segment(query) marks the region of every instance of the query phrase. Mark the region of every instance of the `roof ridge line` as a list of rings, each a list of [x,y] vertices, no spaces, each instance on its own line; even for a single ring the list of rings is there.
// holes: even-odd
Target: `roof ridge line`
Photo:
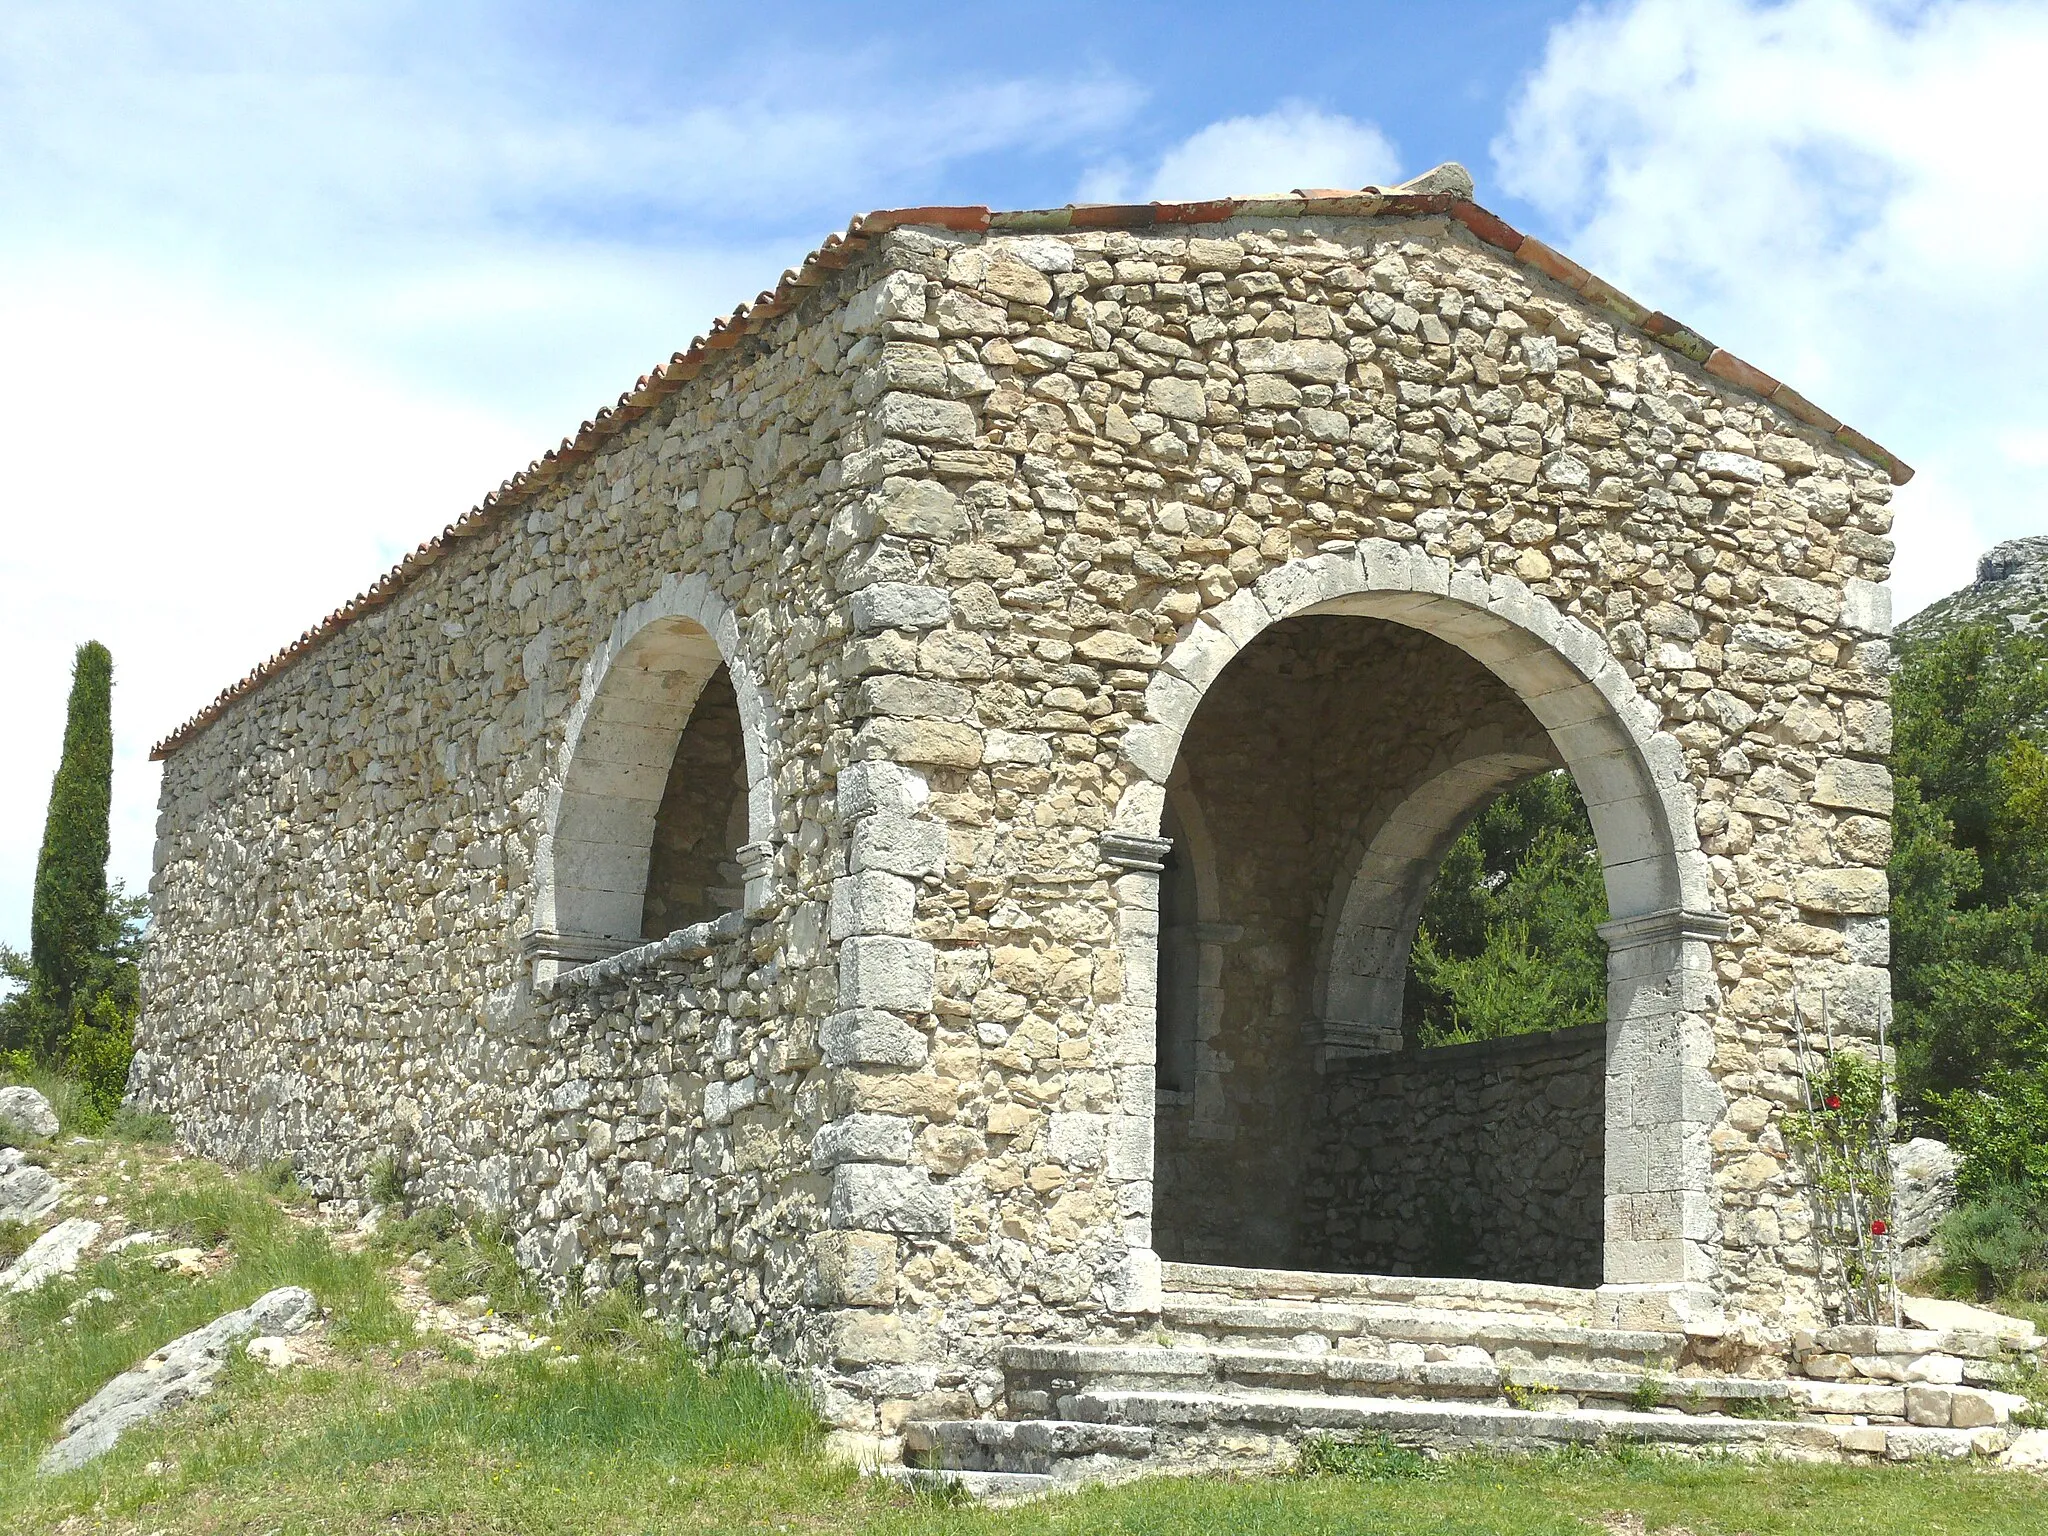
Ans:
[[[1355,191],[1303,188],[1281,195],[1138,204],[1068,204],[1056,209],[997,212],[983,205],[940,205],[878,210],[853,217],[844,234],[832,234],[795,269],[786,269],[774,288],[712,321],[708,331],[639,378],[634,386],[435,535],[417,546],[374,583],[264,660],[151,747],[150,760],[161,761],[251,692],[355,620],[383,606],[462,540],[479,535],[516,506],[522,506],[700,373],[715,354],[737,346],[742,337],[792,308],[807,290],[858,258],[872,239],[900,227],[934,227],[971,234],[1199,225],[1246,217],[1446,215],[1476,239],[1569,288],[1590,303],[1728,383],[1749,390],[1884,469],[1896,485],[1906,483],[1915,473],[1904,461],[1771,376],[1659,311],[1649,310],[1537,238],[1524,234],[1469,198],[1443,193],[1412,193],[1368,187]]]

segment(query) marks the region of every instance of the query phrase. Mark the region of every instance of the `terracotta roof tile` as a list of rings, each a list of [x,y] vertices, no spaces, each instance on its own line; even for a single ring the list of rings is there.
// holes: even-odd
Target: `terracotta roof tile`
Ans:
[[[832,234],[796,270],[786,271],[776,287],[714,322],[707,333],[635,382],[635,386],[565,439],[411,553],[377,582],[256,667],[153,747],[151,759],[162,760],[248,694],[351,622],[384,605],[460,540],[483,533],[514,508],[523,505],[702,371],[711,353],[735,347],[747,333],[793,307],[810,287],[857,259],[874,237],[901,226],[927,226],[962,232],[1127,228],[1218,223],[1234,218],[1291,218],[1305,215],[1447,215],[1480,240],[1570,288],[1595,305],[1729,382],[1753,391],[1883,468],[1900,485],[1913,476],[1911,467],[1765,373],[1706,341],[1669,316],[1646,309],[1538,239],[1522,234],[1477,203],[1450,194],[1389,192],[1367,189],[1299,189],[1287,194],[1179,203],[1072,205],[1059,209],[995,212],[978,205],[879,210],[853,219],[844,235]]]

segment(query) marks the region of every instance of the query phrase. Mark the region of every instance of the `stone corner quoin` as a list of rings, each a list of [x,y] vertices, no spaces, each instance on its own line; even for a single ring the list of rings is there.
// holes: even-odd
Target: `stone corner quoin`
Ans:
[[[841,1428],[886,1437],[908,1412],[999,1410],[1003,1344],[1135,1333],[1160,1306],[1160,1258],[1195,1257],[1264,1219],[1279,1257],[1363,1251],[1303,1235],[1357,1179],[1301,1103],[1360,1049],[1406,960],[1400,901],[1471,797],[1548,766],[1570,767],[1595,817],[1613,920],[1607,1045],[1569,1044],[1594,1086],[1550,1095],[1593,1140],[1586,1283],[1661,1290],[1779,1334],[1817,1315],[1805,1200],[1778,1126],[1794,1101],[1789,1000],[1825,992],[1838,1038],[1871,1042],[1887,1010],[1889,479],[1884,468],[1439,217],[1303,215],[1174,228],[967,233],[909,224],[877,237],[636,419],[170,747],[164,769],[144,1012],[130,1093],[211,1156],[291,1160],[323,1199],[364,1201],[373,1164],[393,1156],[413,1196],[507,1219],[522,1260],[563,1292],[632,1285],[707,1344],[743,1340],[804,1370]],[[1317,802],[1304,767],[1204,725],[1212,699],[1254,712],[1259,661],[1344,752],[1413,729],[1408,749],[1358,757],[1341,806]],[[1184,1086],[1157,1059],[1171,850],[1212,846]],[[1316,830],[1298,918],[1243,900],[1230,841],[1290,800]],[[1223,1183],[1201,1215],[1164,1203],[1227,1146],[1295,1159],[1304,1199],[1280,1214]],[[694,788],[673,765],[715,697],[744,753],[703,783],[723,849],[664,837]]]

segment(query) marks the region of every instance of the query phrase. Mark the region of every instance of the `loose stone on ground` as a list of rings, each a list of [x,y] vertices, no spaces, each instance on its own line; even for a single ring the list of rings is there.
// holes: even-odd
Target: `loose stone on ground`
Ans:
[[[11,1130],[16,1133],[44,1139],[55,1137],[60,1129],[58,1117],[48,1099],[35,1089],[24,1086],[0,1087],[0,1130]]]
[[[81,1257],[102,1231],[102,1223],[71,1217],[46,1232],[0,1276],[0,1293],[24,1293],[34,1290],[55,1277],[75,1272]]]
[[[18,1148],[0,1147],[0,1222],[35,1223],[56,1209],[64,1187],[48,1170],[28,1161]]]

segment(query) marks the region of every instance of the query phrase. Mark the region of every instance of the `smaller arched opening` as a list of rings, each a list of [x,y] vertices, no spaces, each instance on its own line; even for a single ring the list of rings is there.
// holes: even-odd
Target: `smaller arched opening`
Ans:
[[[1326,1175],[1305,1216],[1304,1253],[1317,1268],[1592,1286],[1601,1278],[1605,1159],[1606,953],[1598,929],[1609,916],[1601,866],[1588,812],[1569,773],[1520,754],[1483,754],[1427,781],[1387,815],[1342,891],[1324,947],[1321,1098],[1316,1144]]]
[[[767,801],[760,695],[732,658],[733,622],[694,581],[674,581],[621,617],[609,641],[590,661],[565,733],[564,766],[537,864],[536,922],[526,944],[539,980],[737,909],[760,907],[772,817]]]
[[[1466,827],[1509,787],[1551,768],[1548,758],[1524,752],[1494,752],[1474,756],[1442,772],[1400,800],[1375,831],[1354,869],[1345,869],[1327,910],[1335,917],[1326,923],[1317,988],[1318,1033],[1327,1052],[1391,1052],[1407,1043],[1404,1021],[1410,954],[1420,917],[1447,852]]]
[[[707,921],[743,905],[745,874],[739,855],[748,842],[748,791],[741,719],[729,669],[722,663],[704,684],[680,733],[655,819],[639,937],[653,940],[690,924]]]

